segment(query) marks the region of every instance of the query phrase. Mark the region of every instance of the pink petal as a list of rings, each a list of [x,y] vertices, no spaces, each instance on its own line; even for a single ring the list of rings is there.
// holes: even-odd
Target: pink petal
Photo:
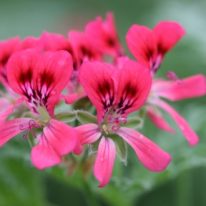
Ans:
[[[15,37],[2,41],[0,41],[0,81],[7,90],[9,88],[8,83],[7,70],[6,68],[8,61],[14,52],[15,53],[19,48],[20,41],[19,37]]]
[[[112,175],[112,172],[115,159],[116,155],[116,149],[115,144],[112,140],[108,138],[102,137],[101,141],[100,141],[96,158],[94,166],[94,175],[99,182],[99,187],[104,187],[109,181]]]
[[[60,163],[61,161],[61,156],[73,151],[77,145],[78,142],[77,137],[77,133],[74,128],[72,128],[62,122],[52,119],[51,119],[48,126],[44,128],[43,133],[39,137],[38,144],[32,149],[31,158],[33,165],[39,169],[42,169],[53,166]]]
[[[169,51],[172,47],[174,47],[181,38],[185,35],[185,31],[181,25],[176,22],[168,21],[162,21],[155,26],[154,30],[154,34],[155,34],[158,47],[158,53],[164,54]]]
[[[101,118],[103,112],[105,107],[109,106],[111,102],[114,103],[115,83],[113,77],[115,72],[116,72],[115,68],[108,64],[100,62],[95,62],[89,63],[91,62],[85,62],[80,69],[80,73],[79,78],[80,78],[80,82],[82,85],[89,98],[96,108],[98,113],[98,117]],[[112,100],[113,98],[113,101],[109,101]]]
[[[31,160],[33,165],[40,170],[49,167],[53,166],[60,163],[61,162],[61,158],[60,156],[55,150],[44,138],[45,137],[39,137],[42,139],[41,143],[33,147],[31,153]]]
[[[21,41],[20,46],[19,44],[20,50],[21,50],[33,48],[38,49],[40,50],[41,48],[39,40],[39,38],[31,36],[29,36],[27,37]]]
[[[68,35],[69,39],[70,42],[77,60],[77,67],[79,67],[84,60],[97,60],[101,58],[99,51],[94,43],[92,38],[84,33],[72,30],[73,31],[70,31]]]
[[[170,126],[162,116],[159,111],[157,111],[150,107],[149,109],[148,107],[147,114],[150,119],[155,125],[156,126],[161,129],[167,132],[174,133],[175,133],[174,129]]]
[[[132,129],[126,128],[121,128],[118,132],[118,133],[134,150],[137,156],[143,165],[148,169],[154,172],[158,172],[163,171],[167,167],[171,160],[171,158],[169,154],[162,150],[159,146],[154,143],[149,139],[143,136],[143,135]]]
[[[129,113],[135,111],[141,107],[143,105],[147,98],[150,91],[152,82],[152,78],[149,70],[142,65],[134,61],[130,60],[122,60],[121,70],[120,68],[118,71],[117,81],[118,83],[117,93],[116,104],[118,105],[118,109],[122,109],[125,113]]]
[[[98,140],[101,135],[101,133],[99,129],[99,126],[96,124],[86,124],[79,126],[75,128],[77,130],[80,140],[81,144],[89,144],[93,143]]]
[[[83,145],[86,144],[91,144],[95,142],[100,138],[101,134],[101,133],[97,124],[85,124],[80,126],[79,126],[75,128],[78,134],[78,137],[79,143],[75,149],[74,152],[76,154],[80,154],[83,150]]]
[[[52,52],[47,52],[43,53],[39,51],[32,49],[28,49],[23,51],[15,53],[10,59],[7,66],[8,76],[8,80],[11,87],[15,92],[25,97],[32,107],[36,107],[33,102],[35,100],[37,104],[40,104],[46,107],[50,114],[52,115],[55,104],[58,102],[60,93],[68,83],[72,70],[72,61],[71,57],[68,52],[64,51]],[[38,98],[36,94],[36,93],[38,93]]]
[[[64,36],[60,34],[47,32],[43,32],[41,35],[39,40],[41,45],[44,50],[49,51],[53,51],[64,50],[68,51],[72,56],[73,54],[73,53],[71,45],[68,39],[64,37]]]
[[[12,56],[9,61],[7,67],[8,79],[10,87],[17,93],[22,95],[24,94],[22,90],[21,84],[20,84],[23,79],[26,75],[26,73],[29,81],[30,76],[34,77],[33,73],[34,74],[37,71],[36,66],[37,68],[37,64],[39,57],[38,52],[37,52],[34,50],[24,50],[26,51],[17,52],[13,55]],[[22,75],[25,74],[24,76]]]
[[[45,137],[47,141],[49,146],[50,146],[60,155],[65,155],[74,150],[78,142],[77,138],[77,133],[75,129],[66,124],[62,122],[57,120],[51,119],[47,127],[44,128],[43,132]]]
[[[2,97],[1,99],[0,97],[0,121],[4,121],[12,112],[13,114],[14,105],[12,104],[11,103],[7,98]]]
[[[131,26],[127,34],[126,35],[126,39],[128,47],[131,52],[137,59],[140,63],[142,63],[146,64],[147,67],[150,68],[150,62],[151,62],[155,59],[157,55],[157,51],[155,37],[152,30],[144,26],[138,25],[135,25]]]
[[[91,37],[94,42],[94,43],[99,50],[104,54],[108,54],[110,55],[117,56],[122,50],[121,46],[118,40],[118,36],[116,30],[116,28],[113,15],[111,14],[113,13],[108,13],[105,21],[103,21],[101,17],[98,17],[94,20],[90,22],[86,25],[85,32],[87,35],[87,36]]]
[[[4,68],[7,63],[7,62],[12,54],[18,50],[18,47],[20,43],[20,41],[19,37],[13,37],[15,38],[11,38],[3,41],[0,41],[0,66],[1,64]]]
[[[51,88],[53,93],[55,94],[55,93],[59,94],[65,87],[67,85],[70,78],[73,70],[72,61],[71,55],[68,52],[64,51],[58,51],[54,52],[45,52],[44,55],[40,58],[38,59],[42,61],[42,64],[39,65],[44,67],[43,68],[39,67],[38,66],[38,70],[37,77],[44,72],[49,71],[48,74],[52,74],[54,78],[54,79],[50,87]]]
[[[158,106],[167,112],[173,119],[176,123],[179,128],[186,139],[189,143],[190,145],[194,145],[198,143],[199,139],[197,135],[192,129],[190,126],[183,117],[178,114],[175,110],[166,103],[162,101],[158,100],[160,101],[156,102],[157,106]]]
[[[25,131],[25,130],[29,130],[31,124],[35,121],[29,118],[16,118],[16,119],[5,121],[1,121],[0,124],[0,146],[2,146],[11,139],[17,135]]]
[[[197,97],[206,95],[206,79],[204,75],[198,74],[187,78],[174,81],[170,81],[160,80],[155,81],[152,89],[153,89],[155,93],[156,93],[160,96],[168,99],[174,101],[182,100],[184,99]]]

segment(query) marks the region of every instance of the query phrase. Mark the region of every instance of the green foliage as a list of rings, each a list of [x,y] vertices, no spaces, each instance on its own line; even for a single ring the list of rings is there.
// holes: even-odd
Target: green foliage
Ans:
[[[13,141],[7,144],[6,147],[1,149],[0,154],[0,160],[1,164],[0,171],[0,206],[26,206],[30,205],[35,206],[45,206],[44,193],[44,189],[41,179],[40,172],[33,168],[28,161],[28,151],[23,147],[28,147],[28,145],[22,144]]]

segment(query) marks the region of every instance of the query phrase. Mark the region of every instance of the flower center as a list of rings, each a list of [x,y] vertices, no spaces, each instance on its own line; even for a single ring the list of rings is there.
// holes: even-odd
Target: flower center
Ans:
[[[106,136],[110,134],[116,133],[119,128],[123,125],[127,123],[127,118],[126,116],[119,113],[114,110],[107,112],[105,116],[102,124],[101,125],[101,129],[102,131]]]

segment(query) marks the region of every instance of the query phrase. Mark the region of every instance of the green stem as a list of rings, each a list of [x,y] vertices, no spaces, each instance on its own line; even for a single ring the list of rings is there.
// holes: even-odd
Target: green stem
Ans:
[[[96,196],[96,193],[93,192],[90,186],[86,180],[84,178],[82,181],[82,186],[83,186],[82,190],[84,195],[85,195],[85,198],[87,202],[88,206],[99,206],[101,205]]]
[[[90,184],[88,184],[88,179],[86,179],[84,174],[83,173],[82,167],[85,162],[86,159],[88,158],[89,148],[86,148],[81,159],[79,163],[79,170],[80,170],[82,174],[80,174],[80,175],[82,179],[82,186],[81,188],[87,202],[88,206],[97,206],[101,205],[96,195],[98,194],[94,192],[93,192]]]

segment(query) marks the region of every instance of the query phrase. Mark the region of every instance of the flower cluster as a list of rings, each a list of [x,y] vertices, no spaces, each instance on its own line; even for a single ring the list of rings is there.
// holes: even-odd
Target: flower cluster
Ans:
[[[64,157],[71,154],[80,155],[86,151],[89,145],[93,153],[87,154],[95,156],[93,172],[101,187],[105,186],[110,180],[116,156],[120,151],[125,142],[131,146],[142,164],[151,171],[159,172],[165,169],[171,161],[171,156],[151,140],[139,132],[134,124],[138,120],[142,121],[143,117],[137,111],[142,111],[159,128],[168,132],[175,132],[173,128],[167,123],[162,114],[162,110],[167,112],[177,124],[179,128],[190,145],[198,144],[198,137],[184,118],[168,104],[166,100],[175,101],[189,98],[202,96],[206,94],[206,80],[204,75],[200,74],[183,79],[179,79],[173,72],[169,72],[166,79],[157,79],[155,75],[163,61],[165,56],[186,33],[180,24],[170,21],[163,21],[157,24],[153,29],[140,25],[132,25],[126,35],[127,46],[135,58],[131,59],[126,55],[118,37],[113,16],[109,13],[104,21],[100,16],[87,24],[83,32],[70,30],[67,38],[60,34],[45,32],[38,37],[29,36],[22,40],[17,37],[6,40],[0,42],[0,80],[1,84],[0,111],[0,142],[1,146],[17,135],[23,133],[24,138],[31,142],[31,162],[37,169],[44,169],[61,163]]]

